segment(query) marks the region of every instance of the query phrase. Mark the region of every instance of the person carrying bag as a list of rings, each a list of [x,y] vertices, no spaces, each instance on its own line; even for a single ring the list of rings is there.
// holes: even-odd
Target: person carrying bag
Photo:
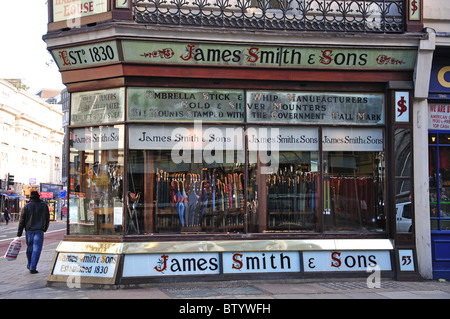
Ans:
[[[49,226],[50,218],[49,210],[47,204],[41,201],[39,193],[36,191],[32,191],[30,195],[30,202],[24,206],[20,218],[17,234],[21,238],[24,228],[26,232],[26,240],[27,248],[26,253],[28,262],[27,267],[32,275],[39,272],[36,269],[41,254],[44,238],[44,232],[46,232]]]

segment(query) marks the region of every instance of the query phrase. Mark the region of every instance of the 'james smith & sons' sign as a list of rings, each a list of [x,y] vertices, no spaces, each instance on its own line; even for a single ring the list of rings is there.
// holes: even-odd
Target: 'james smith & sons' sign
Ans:
[[[412,50],[393,50],[341,48],[306,48],[275,46],[271,47],[251,45],[247,46],[237,45],[204,44],[186,43],[172,43],[141,41],[130,41],[122,41],[124,61],[150,63],[216,65],[231,66],[264,67],[322,68],[331,69],[340,69],[344,68],[359,69],[412,70],[414,67],[416,52]]]
[[[412,50],[388,49],[369,49],[318,47],[320,48],[273,46],[218,44],[181,43],[124,40],[119,44],[114,42],[98,43],[82,46],[77,46],[52,50],[53,55],[60,69],[68,69],[117,62],[119,57],[118,50],[122,49],[123,55],[120,60],[126,62],[154,64],[201,65],[241,67],[281,67],[302,69],[303,68],[373,70],[413,70],[416,58],[416,51]]]

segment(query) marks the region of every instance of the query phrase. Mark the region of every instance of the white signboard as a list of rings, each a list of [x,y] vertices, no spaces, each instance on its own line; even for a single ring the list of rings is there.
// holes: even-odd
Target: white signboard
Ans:
[[[248,273],[277,273],[296,272],[300,272],[300,257],[299,252],[290,252],[286,251],[280,252],[274,252],[268,251],[266,252],[238,252],[230,253],[232,252],[223,253],[223,271],[225,274]]]
[[[79,276],[88,277],[100,277],[111,278],[114,276],[115,270],[119,260],[119,255],[103,254],[77,253],[63,253],[59,252],[52,274],[55,275]]]
[[[107,12],[108,6],[108,0],[53,0],[53,22],[64,21],[66,20],[78,18],[95,14]]]
[[[123,273],[123,277],[171,276],[186,275],[193,275],[220,274],[219,260],[220,262],[219,253],[180,253],[164,254],[152,254],[126,255],[124,259]]]
[[[267,127],[249,127],[246,132],[248,137],[248,146],[250,151],[278,150],[281,151],[319,151],[319,146],[318,129],[316,128],[302,127],[304,128],[292,127],[266,128]]]
[[[225,127],[221,126],[213,127],[209,127],[200,125],[188,126],[170,126],[158,125],[154,126],[142,125],[130,126],[129,133],[129,149],[182,150],[240,150],[244,149],[243,134],[244,130],[240,127]]]
[[[70,141],[71,145],[70,146],[80,151],[93,150],[100,150],[119,149],[123,148],[123,127],[118,127],[104,126],[102,127],[89,127],[85,128],[75,129],[71,132]]]
[[[363,128],[323,128],[323,151],[383,151],[383,133],[382,129],[375,128],[371,129]]]
[[[309,252],[304,251],[303,254],[304,272],[325,272],[348,271],[366,271],[375,267],[378,266],[381,271],[391,271],[391,260],[389,251],[313,251]]]

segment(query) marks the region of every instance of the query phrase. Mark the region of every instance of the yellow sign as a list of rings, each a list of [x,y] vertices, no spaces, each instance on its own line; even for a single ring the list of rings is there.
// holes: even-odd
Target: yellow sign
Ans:
[[[450,88],[450,82],[445,79],[444,77],[447,72],[450,72],[450,66],[446,66],[442,68],[441,68],[438,73],[438,80],[439,84],[446,88]]]

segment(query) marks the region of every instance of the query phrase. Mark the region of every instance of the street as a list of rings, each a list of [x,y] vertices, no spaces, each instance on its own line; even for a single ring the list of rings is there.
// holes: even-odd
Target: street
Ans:
[[[11,222],[7,225],[4,223],[0,223],[0,252],[3,257],[11,241],[16,237],[18,225],[18,221]],[[47,232],[45,233],[44,240],[44,244],[43,249],[46,249],[46,247],[62,240],[64,235],[66,232],[66,223],[59,221],[52,221]],[[26,249],[25,236],[25,230],[22,236],[22,253]]]
[[[205,299],[240,299],[264,299],[272,305],[271,314],[280,313],[282,304],[274,303],[274,299],[321,299],[325,298],[354,299],[450,299],[450,286],[448,282],[427,281],[413,282],[399,282],[387,279],[381,282],[381,287],[377,289],[369,289],[365,280],[353,281],[341,281],[283,282],[257,282],[237,281],[211,283],[207,282],[158,284],[140,287],[128,287],[124,289],[75,289],[71,287],[46,287],[47,277],[51,270],[56,248],[64,236],[66,228],[66,222],[51,222],[49,229],[45,235],[44,245],[38,267],[39,274],[30,274],[26,268],[26,245],[23,235],[22,248],[16,261],[9,261],[0,257],[0,299],[158,299],[159,305],[162,299],[178,299],[180,304],[185,299],[198,299],[196,305],[202,302],[206,305],[212,302]],[[18,222],[13,222],[8,225],[0,224],[0,254],[3,256],[10,242],[16,235]],[[187,311],[187,304],[183,303],[183,307],[170,309],[176,312]],[[194,300],[190,300],[189,304],[194,304]],[[229,310],[220,308],[225,312]]]

